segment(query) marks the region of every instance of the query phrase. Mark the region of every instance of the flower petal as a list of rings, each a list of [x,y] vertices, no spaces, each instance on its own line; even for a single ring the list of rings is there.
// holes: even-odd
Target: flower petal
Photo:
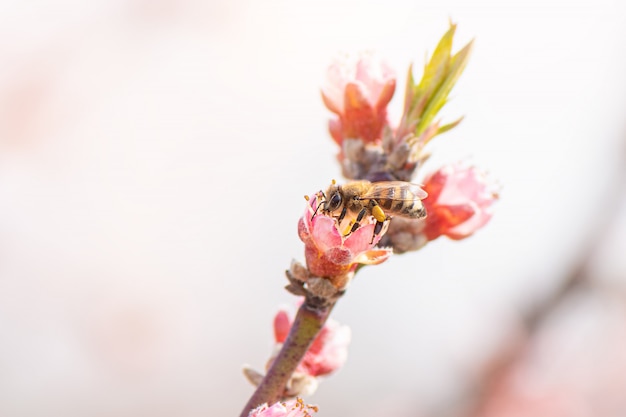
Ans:
[[[339,101],[337,99],[333,99],[329,98],[329,96],[322,91],[321,94],[324,105],[332,112],[339,115],[343,113],[343,100]]]
[[[318,213],[312,220],[312,238],[316,243],[320,250],[324,252],[332,247],[341,246],[342,242],[342,237],[337,229],[335,219]]]
[[[378,96],[378,99],[375,105],[377,109],[381,109],[387,106],[391,100],[395,92],[396,84],[396,80],[392,79],[385,83],[383,87]]]
[[[350,265],[353,261],[353,252],[345,247],[332,247],[326,251],[324,255],[326,259],[335,264],[340,265]]]
[[[322,277],[329,277],[342,276],[349,272],[352,265],[351,263],[336,263],[332,261],[335,259],[329,259],[326,252],[322,252],[314,245],[305,245],[305,255],[307,266],[313,276]],[[336,259],[341,260],[342,256],[338,251],[332,254]],[[341,248],[337,248],[339,251]]]
[[[276,343],[284,343],[289,333],[292,324],[288,312],[284,310],[280,310],[275,316],[273,326],[274,330],[274,334]]]
[[[366,87],[362,83],[358,82],[350,82],[346,84],[344,95],[344,113],[350,110],[359,109],[373,109],[373,103],[371,103]]]
[[[424,188],[429,193],[429,197],[423,200],[428,214],[425,223],[424,233],[430,241],[443,234],[453,239],[461,239],[469,236],[482,227],[489,221],[493,213],[492,207],[497,199],[494,183],[490,182],[482,171],[458,163],[442,167],[426,179]]]
[[[344,138],[343,133],[343,127],[341,119],[337,118],[329,120],[328,128],[332,138],[338,145],[342,144]]]
[[[394,70],[385,62],[373,53],[362,53],[356,64],[356,69],[355,78],[363,83],[367,90],[370,103],[374,105],[382,101],[379,99],[388,85],[389,81],[392,81],[395,89],[395,81],[396,75]],[[384,106],[389,102],[392,96],[389,96]],[[394,95],[392,90],[391,95]],[[389,94],[388,91],[384,93]]]
[[[301,240],[306,243],[306,241],[310,240],[311,238],[310,232],[308,227],[307,226],[307,221],[305,220],[307,216],[309,216],[307,212],[303,217],[299,219],[298,224],[298,234]]]
[[[385,261],[393,254],[393,250],[390,248],[383,248],[379,249],[373,249],[363,253],[358,256],[354,261],[361,264],[374,265],[379,264]]]
[[[370,249],[377,243],[375,239],[373,243],[372,240],[374,233],[375,224],[367,224],[360,227],[346,238],[344,245],[356,254],[363,252]],[[376,236],[377,239],[380,236]]]
[[[492,210],[484,210],[477,213],[465,222],[462,223],[455,227],[454,227],[447,231],[446,235],[452,239],[459,240],[467,237],[472,234],[477,230],[481,228],[488,223],[491,218],[493,214]]]

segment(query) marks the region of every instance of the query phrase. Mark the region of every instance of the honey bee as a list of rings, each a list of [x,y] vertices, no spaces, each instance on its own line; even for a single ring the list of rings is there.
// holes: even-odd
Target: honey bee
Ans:
[[[385,222],[389,221],[393,215],[410,219],[420,219],[426,217],[426,211],[421,201],[428,195],[418,185],[402,181],[392,181],[372,182],[363,180],[350,182],[340,186],[333,180],[326,192],[320,192],[324,200],[316,207],[324,214],[335,217],[340,226],[344,219],[351,219],[348,231],[345,236],[349,235],[358,229],[366,215],[372,216],[376,221],[372,241],[381,231]]]

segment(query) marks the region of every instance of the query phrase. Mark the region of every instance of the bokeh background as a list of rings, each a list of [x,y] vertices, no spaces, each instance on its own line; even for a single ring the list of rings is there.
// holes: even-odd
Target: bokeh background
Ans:
[[[445,121],[466,115],[462,125],[432,142],[433,157],[424,172],[463,158],[489,171],[503,187],[496,215],[487,227],[463,242],[437,240],[419,252],[396,257],[381,266],[362,270],[334,312],[335,319],[351,327],[353,340],[347,364],[306,401],[321,405],[320,416],[624,416],[626,404],[619,387],[626,387],[626,209],[624,203],[626,72],[626,7],[619,0],[411,1],[279,1],[123,0],[2,2],[0,23],[0,416],[128,416],[181,417],[238,415],[253,390],[240,373],[244,362],[261,370],[272,349],[271,319],[278,306],[292,304],[283,273],[292,259],[304,260],[295,225],[304,208],[304,196],[341,177],[319,92],[327,65],[338,51],[376,50],[398,70],[399,86],[391,107],[392,121],[400,116],[405,72],[412,61],[418,71],[451,20],[458,23],[457,47],[475,38],[473,57],[442,114]]]

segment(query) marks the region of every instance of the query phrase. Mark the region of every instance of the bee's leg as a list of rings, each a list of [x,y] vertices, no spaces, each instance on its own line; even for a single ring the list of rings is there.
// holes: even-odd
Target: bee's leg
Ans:
[[[317,214],[318,211],[324,202],[322,202],[317,205],[316,209],[312,215],[311,218],[311,222]]]
[[[317,193],[320,194],[321,194],[324,199],[325,200],[321,202],[317,205],[316,209],[311,218],[311,222],[313,219],[317,214],[317,213],[321,206],[326,204],[326,197],[323,191],[321,190]]]
[[[385,220],[381,222],[382,221],[377,221],[375,225],[374,231],[371,239],[370,244],[372,244],[376,236],[380,234],[385,223],[386,222],[392,219],[388,215]]]
[[[381,222],[377,221],[376,223],[370,244],[372,244],[375,238],[381,231],[384,224],[384,222]]]
[[[354,222],[350,230],[345,236],[349,235],[355,231],[360,227],[360,222],[367,213],[367,209],[363,208],[359,213],[354,221]]]
[[[337,217],[338,224],[341,224],[342,220],[344,219],[347,212],[347,208],[344,204],[344,206],[338,218]]]
[[[370,200],[370,204],[372,213],[376,221],[373,234],[371,239],[370,244],[372,244],[376,236],[380,234],[385,222],[391,218],[386,215],[375,200]]]

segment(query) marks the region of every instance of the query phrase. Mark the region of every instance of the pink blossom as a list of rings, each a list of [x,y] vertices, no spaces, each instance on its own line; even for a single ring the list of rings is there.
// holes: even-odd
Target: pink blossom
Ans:
[[[298,398],[293,400],[285,402],[278,402],[272,405],[271,407],[266,404],[261,405],[250,412],[249,417],[310,417],[312,416],[311,412],[316,413],[318,410],[316,406],[305,404],[302,399]]]
[[[423,231],[429,241],[443,235],[456,240],[465,238],[471,235],[486,224],[491,218],[493,214],[493,205],[498,197],[494,184],[488,180],[484,173],[472,167],[467,167],[457,164],[445,166],[425,179],[423,188],[429,195],[423,202],[428,213]]]
[[[336,142],[341,145],[344,138],[359,138],[368,143],[380,141],[382,130],[387,123],[387,112],[386,108],[394,93],[396,84],[395,72],[381,59],[370,53],[363,53],[355,57],[346,55],[336,58],[327,71],[326,81],[322,89],[322,96],[324,103],[329,110],[338,115],[337,119],[330,121],[329,126],[330,133]]]
[[[358,229],[346,236],[340,231],[336,219],[318,212],[314,215],[321,196],[314,195],[309,200],[304,214],[298,224],[298,231],[300,239],[305,243],[305,256],[308,269],[312,275],[327,278],[338,288],[346,285],[350,275],[359,264],[380,264],[391,256],[392,250],[387,248],[375,248],[376,245],[386,230],[384,227],[380,234],[374,235],[375,221],[370,218],[365,218]]]
[[[315,339],[304,356],[297,369],[296,372],[315,377],[327,375],[339,369],[345,362],[347,358],[348,348],[351,337],[351,333],[348,326],[342,325],[331,319],[328,320]],[[293,322],[289,314],[286,310],[280,310],[276,315],[274,321],[274,331],[276,343],[283,343],[286,339]]]

